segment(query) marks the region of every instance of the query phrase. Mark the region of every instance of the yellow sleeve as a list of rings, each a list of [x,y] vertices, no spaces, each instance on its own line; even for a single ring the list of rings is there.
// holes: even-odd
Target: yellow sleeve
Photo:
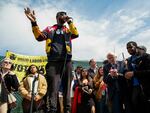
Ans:
[[[46,40],[46,36],[41,32],[38,26],[33,26],[32,29],[34,36],[37,41],[41,41]]]
[[[74,25],[72,21],[69,25],[69,29],[72,34],[78,36],[79,35],[77,29]]]

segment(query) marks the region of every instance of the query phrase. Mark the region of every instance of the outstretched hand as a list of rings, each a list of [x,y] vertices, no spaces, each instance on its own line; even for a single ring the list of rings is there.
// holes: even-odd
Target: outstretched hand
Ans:
[[[29,10],[31,9],[27,7],[28,8],[24,8],[25,15],[26,15],[28,19],[32,22],[35,22],[36,20],[35,14],[33,9],[33,11]]]

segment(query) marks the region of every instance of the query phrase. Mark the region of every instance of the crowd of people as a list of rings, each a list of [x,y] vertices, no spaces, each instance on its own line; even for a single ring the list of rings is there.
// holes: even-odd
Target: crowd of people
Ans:
[[[10,104],[8,101],[8,95],[13,92],[19,91],[19,92],[23,99],[22,103],[23,111],[25,113],[84,113],[82,112],[89,113],[150,113],[150,55],[146,51],[146,47],[137,45],[137,43],[133,41],[129,41],[126,46],[128,53],[132,56],[122,61],[118,61],[116,55],[113,53],[108,53],[105,60],[101,66],[97,66],[95,59],[91,59],[89,62],[89,67],[90,68],[86,69],[82,66],[77,66],[75,70],[72,70],[72,40],[78,37],[78,32],[76,27],[74,26],[72,17],[69,17],[66,12],[58,12],[56,15],[57,24],[40,31],[39,27],[36,21],[35,13],[28,8],[25,8],[25,13],[27,17],[31,22],[33,33],[37,41],[46,41],[46,50],[48,62],[45,68],[47,73],[44,75],[41,73],[36,65],[32,64],[28,69],[25,76],[21,82],[19,82],[16,75],[12,72],[13,66],[11,59],[7,58],[3,59],[1,63],[0,70],[0,113],[10,113],[11,109]],[[69,29],[63,24],[68,23]]]
[[[136,42],[132,41],[131,41],[127,43],[126,47],[128,52],[131,56],[129,58],[125,59],[122,61],[118,61],[117,58],[114,53],[108,53],[107,56],[107,60],[104,61],[102,66],[98,66],[97,67],[96,62],[93,58],[89,61],[90,67],[89,69],[85,69],[81,66],[78,66],[75,71],[75,75],[73,81],[71,82],[75,85],[72,85],[72,90],[74,93],[74,98],[72,104],[72,113],[80,113],[84,112],[89,113],[149,113],[150,111],[150,81],[149,83],[150,77],[150,54],[146,53],[146,47],[144,46],[138,46]]]

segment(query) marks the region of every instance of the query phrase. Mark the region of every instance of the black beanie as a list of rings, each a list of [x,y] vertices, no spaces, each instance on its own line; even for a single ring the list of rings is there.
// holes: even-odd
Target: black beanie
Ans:
[[[137,43],[133,41],[129,41],[127,44],[127,47],[132,46],[133,46],[137,47]]]
[[[67,13],[63,11],[59,11],[61,12],[57,12],[56,17],[56,18],[60,16],[67,15]]]

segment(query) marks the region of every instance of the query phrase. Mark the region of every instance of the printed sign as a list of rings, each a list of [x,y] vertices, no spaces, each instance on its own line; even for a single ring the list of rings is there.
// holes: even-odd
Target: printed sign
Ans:
[[[8,51],[6,53],[6,58],[10,58],[12,61],[14,66],[14,70],[13,71],[17,76],[20,81],[21,81],[24,76],[25,76],[26,72],[26,71],[31,64],[33,64],[37,66],[38,68],[39,66],[39,70],[44,70],[44,74],[45,72],[45,66],[47,62],[47,57],[45,56],[30,56],[18,54]]]

